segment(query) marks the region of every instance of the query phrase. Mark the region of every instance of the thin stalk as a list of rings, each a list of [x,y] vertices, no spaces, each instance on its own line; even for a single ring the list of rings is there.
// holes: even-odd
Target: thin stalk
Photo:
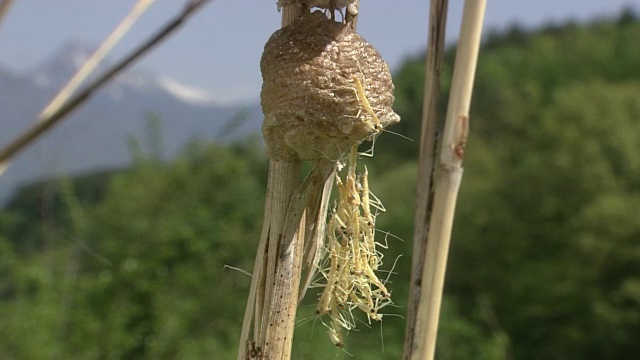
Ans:
[[[280,359],[289,359],[299,295],[304,244],[315,241],[313,237],[319,237],[318,225],[325,222],[326,212],[321,210],[328,205],[328,197],[320,196],[327,187],[327,183],[331,181],[335,165],[328,161],[317,161],[302,184],[297,183],[300,170],[300,162],[270,161],[270,167],[263,230],[257,253],[252,276],[252,283],[246,309],[238,352],[238,359],[244,359],[253,352]],[[248,336],[253,325],[253,337]],[[312,229],[306,231],[305,224]]]
[[[485,9],[487,0],[466,0],[463,15],[461,32],[457,50],[451,89],[440,153],[439,163],[435,175],[433,210],[430,220],[425,262],[422,271],[422,286],[415,330],[416,339],[409,358],[430,360],[434,358],[446,266],[457,196],[463,172],[462,163],[468,133],[469,119],[468,115],[475,73]]]
[[[79,86],[95,69],[104,58],[113,48],[137,20],[156,0],[139,0],[131,10],[99,47],[78,70],[69,81],[58,93],[39,115],[37,120],[45,119],[61,107],[61,106]]]
[[[291,341],[295,319],[295,305],[293,309],[293,320],[285,322],[273,320],[271,309],[273,294],[284,297],[287,292],[292,297],[292,291],[296,292],[296,301],[299,283],[293,288],[296,276],[290,276],[302,259],[302,250],[298,245],[301,232],[295,232],[292,238],[286,240],[289,247],[285,247],[286,255],[281,258],[279,254],[289,203],[297,187],[301,163],[297,161],[290,162],[271,160],[270,164],[263,227],[254,265],[251,286],[243,320],[237,359],[242,360],[253,357],[262,357],[266,354],[271,357],[280,359],[286,353],[290,356]],[[282,27],[287,26],[301,14],[302,8],[296,5],[289,5],[282,8]],[[291,313],[289,299],[285,299],[285,316]],[[282,278],[275,282],[278,269]],[[253,335],[250,340],[249,333],[253,327]],[[282,335],[290,331],[290,336]],[[289,273],[284,280],[285,272]],[[300,214],[302,219],[305,214]]]
[[[7,165],[6,162],[23,149],[36,140],[50,128],[64,118],[93,95],[95,91],[105,85],[110,80],[142,56],[161,42],[165,38],[176,30],[192,15],[203,5],[211,0],[193,0],[186,5],[182,12],[133,51],[126,57],[88,85],[81,91],[77,94],[73,96],[55,111],[45,118],[39,119],[34,125],[18,136],[5,147],[0,150],[0,175]]]
[[[93,72],[98,65],[144,12],[156,1],[154,0],[139,0],[127,15],[116,27],[100,46],[89,58],[55,96],[45,108],[41,111],[36,120],[38,122],[47,120],[58,111],[78,88],[83,81]],[[5,11],[11,1],[5,1],[0,4],[0,23]],[[9,165],[8,159],[0,162],[0,176]]]
[[[317,272],[325,237],[326,227],[326,221],[328,213],[329,202],[331,193],[335,179],[335,164],[331,161],[327,160],[324,164],[319,163],[315,166],[322,166],[321,171],[326,171],[327,176],[324,180],[323,184],[318,183],[318,188],[310,190],[311,191],[307,206],[307,221],[306,226],[307,234],[305,238],[305,249],[303,263],[307,268],[304,281],[302,284],[298,300],[298,306],[301,303]]]
[[[310,173],[295,193],[291,196],[281,237],[278,242],[276,271],[273,280],[273,289],[267,318],[268,324],[266,331],[264,346],[264,355],[269,358],[284,359],[290,359],[300,285],[304,243],[306,233],[305,229],[306,217],[319,212],[317,207],[320,203],[314,200],[322,190],[326,182],[333,172],[334,166],[331,162],[319,161],[314,164]],[[263,322],[263,326],[267,324]]]
[[[350,8],[355,9],[355,14],[351,14],[349,7],[347,9],[345,14],[347,22],[351,28],[355,31],[357,27],[358,13],[360,4],[360,0],[355,0]]]
[[[285,27],[290,24],[304,12],[308,10],[307,6],[300,3],[294,3],[292,4],[286,5],[282,7],[281,27]]]
[[[426,255],[426,249],[429,219],[433,205],[432,190],[432,182],[434,169],[436,136],[438,125],[438,104],[440,97],[440,78],[444,56],[445,44],[445,33],[447,16],[448,0],[432,0],[430,8],[428,46],[426,57],[424,94],[422,118],[422,127],[418,167],[417,186],[417,194],[414,227],[412,268],[410,286],[404,347],[404,359],[409,359],[413,349],[416,345],[416,335],[415,328],[422,284],[422,272]]]
[[[243,320],[243,325],[239,343],[238,356],[238,360],[242,360],[248,357],[245,352],[250,351],[249,343],[256,344],[259,340],[257,337],[258,333],[254,331],[254,338],[250,340],[249,335],[252,320],[254,320],[253,329],[260,329],[260,325],[262,318],[262,310],[265,294],[264,277],[266,272],[267,256],[267,250],[270,228],[270,223],[271,205],[273,194],[272,188],[274,182],[273,178],[274,174],[273,163],[270,163],[265,204],[263,227],[262,230],[256,256],[249,295]]]
[[[287,342],[290,350],[291,336],[295,320],[295,311],[297,303],[297,292],[299,285],[299,277],[295,277],[295,270],[301,265],[303,240],[297,230],[300,223],[300,219],[304,218],[303,208],[299,209],[296,219],[290,219],[290,225],[286,223],[292,199],[299,185],[300,162],[271,161],[270,165],[271,189],[271,207],[269,215],[265,220],[270,222],[270,228],[268,241],[266,273],[264,278],[265,294],[262,309],[262,317],[258,341],[265,354],[269,354],[270,358],[285,359]],[[293,232],[285,225],[293,226]],[[298,198],[303,195],[298,193]]]

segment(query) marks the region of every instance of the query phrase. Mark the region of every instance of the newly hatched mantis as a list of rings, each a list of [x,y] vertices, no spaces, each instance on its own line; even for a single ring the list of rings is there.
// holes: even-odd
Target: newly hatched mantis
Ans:
[[[384,209],[377,198],[370,193],[368,179],[368,171],[366,167],[363,174],[356,176],[357,146],[353,146],[347,159],[348,167],[344,180],[338,174],[335,181],[338,192],[337,203],[334,207],[327,224],[325,252],[328,256],[328,261],[324,261],[319,271],[326,282],[316,284],[325,287],[319,297],[316,315],[330,315],[329,337],[336,346],[340,347],[344,345],[341,328],[349,330],[355,327],[355,322],[348,319],[353,319],[352,310],[359,309],[366,314],[369,320],[380,321],[383,316],[378,312],[381,308],[391,303],[390,293],[375,272],[380,265],[382,256],[376,248],[375,236],[375,215],[371,212],[372,207],[379,211]]]
[[[356,327],[352,311],[358,309],[366,313],[368,321],[380,321],[383,315],[378,312],[381,308],[391,303],[391,294],[385,286],[386,280],[380,280],[376,273],[382,263],[382,255],[377,248],[380,244],[375,241],[375,222],[377,214],[385,210],[377,197],[370,192],[367,167],[362,174],[356,174],[356,163],[359,155],[358,144],[354,144],[346,158],[347,171],[343,177],[336,173],[335,182],[337,193],[336,202],[326,224],[326,242],[319,253],[326,257],[324,261],[316,262],[320,280],[311,283],[315,286],[320,286],[324,288],[319,296],[316,311],[316,315],[329,315],[331,319],[331,326],[326,325],[330,339],[337,347],[344,347],[344,341],[341,329],[351,330]],[[380,121],[366,95],[364,80],[354,74],[350,76],[354,85],[353,89],[358,105],[358,112],[355,116],[347,115],[343,116],[359,118],[372,130],[372,136],[383,130]],[[365,76],[358,62],[360,73]]]
[[[352,79],[354,80],[355,86],[355,91],[357,99],[360,104],[368,114],[372,117],[373,125],[369,124],[376,134],[382,130],[381,122],[373,110],[366,96],[364,88],[362,84],[356,75],[352,75]]]

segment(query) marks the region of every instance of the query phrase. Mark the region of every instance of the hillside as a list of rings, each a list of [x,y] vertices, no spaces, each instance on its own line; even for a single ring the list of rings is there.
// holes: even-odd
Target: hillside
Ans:
[[[175,156],[179,149],[195,138],[226,142],[243,137],[260,130],[261,113],[257,104],[229,105],[219,101],[202,90],[185,85],[160,75],[147,72],[143,69],[134,69],[121,75],[94,96],[66,120],[49,132],[31,147],[15,158],[12,165],[0,179],[0,205],[21,184],[46,178],[86,173],[92,171],[122,167],[131,164],[129,141],[133,139],[145,139],[149,133],[148,118],[154,116],[162,136],[164,153],[167,158]],[[70,42],[60,47],[58,51],[25,73],[15,73],[8,69],[0,67],[0,147],[28,127],[45,105],[76,71],[93,51],[91,45],[75,42]],[[99,70],[104,70],[105,64]]]

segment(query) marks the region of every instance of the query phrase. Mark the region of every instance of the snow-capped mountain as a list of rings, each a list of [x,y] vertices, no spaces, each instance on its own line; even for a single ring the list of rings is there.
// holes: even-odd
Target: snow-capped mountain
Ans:
[[[256,103],[245,106],[226,106],[205,90],[192,87],[163,76],[150,73],[140,69],[134,69],[122,74],[102,89],[66,119],[15,158],[11,165],[0,178],[0,204],[21,183],[58,175],[71,175],[94,170],[124,166],[132,161],[128,145],[131,138],[145,140],[148,130],[148,119],[151,114],[160,120],[165,156],[172,156],[193,137],[226,141],[259,131],[261,118],[260,108]],[[27,72],[19,74],[0,66],[0,147],[6,145],[10,140],[30,126],[37,115],[93,52],[94,47],[76,42],[71,42],[64,45],[54,54]],[[99,67],[96,73],[100,73],[109,65],[108,61]],[[247,115],[243,117],[235,116],[241,111]],[[242,123],[237,123],[239,118],[245,119]]]
[[[219,101],[205,90],[189,86],[163,76],[146,72],[142,70],[129,70],[117,77],[112,81],[106,94],[118,100],[122,97],[122,92],[128,89],[135,89],[141,92],[165,92],[182,101],[195,105],[220,105]],[[60,89],[80,68],[89,58],[96,48],[90,45],[78,42],[69,42],[60,47],[55,55],[38,65],[27,75],[33,83],[39,87],[54,91]],[[103,73],[112,63],[107,59],[99,64],[94,74]]]
[[[85,63],[96,48],[91,45],[79,42],[68,42],[59,47],[56,53],[50,57],[45,59],[25,74],[34,84],[42,88],[48,88],[56,90],[62,87],[81,66]],[[100,72],[105,69],[107,64],[103,64],[98,65],[97,71]]]

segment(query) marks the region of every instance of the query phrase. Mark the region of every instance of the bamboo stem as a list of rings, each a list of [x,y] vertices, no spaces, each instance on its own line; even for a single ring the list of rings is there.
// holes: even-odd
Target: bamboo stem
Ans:
[[[462,163],[468,132],[468,115],[479,48],[486,0],[466,0],[464,9],[461,33],[457,51],[451,89],[439,162],[435,176],[435,186],[432,215],[430,220],[425,263],[422,272],[422,284],[415,331],[422,341],[416,340],[410,359],[423,359],[430,360],[434,358],[447,259],[457,197],[463,170]]]
[[[417,186],[417,195],[414,226],[412,267],[407,315],[407,323],[404,346],[404,359],[409,359],[413,349],[416,345],[416,335],[415,328],[422,284],[422,272],[426,255],[426,249],[429,219],[433,205],[432,190],[432,182],[434,169],[435,155],[436,132],[438,127],[438,104],[440,96],[440,77],[444,55],[444,47],[448,0],[431,0],[429,23],[428,49],[426,57],[425,84],[422,119],[422,127],[418,167]]]

